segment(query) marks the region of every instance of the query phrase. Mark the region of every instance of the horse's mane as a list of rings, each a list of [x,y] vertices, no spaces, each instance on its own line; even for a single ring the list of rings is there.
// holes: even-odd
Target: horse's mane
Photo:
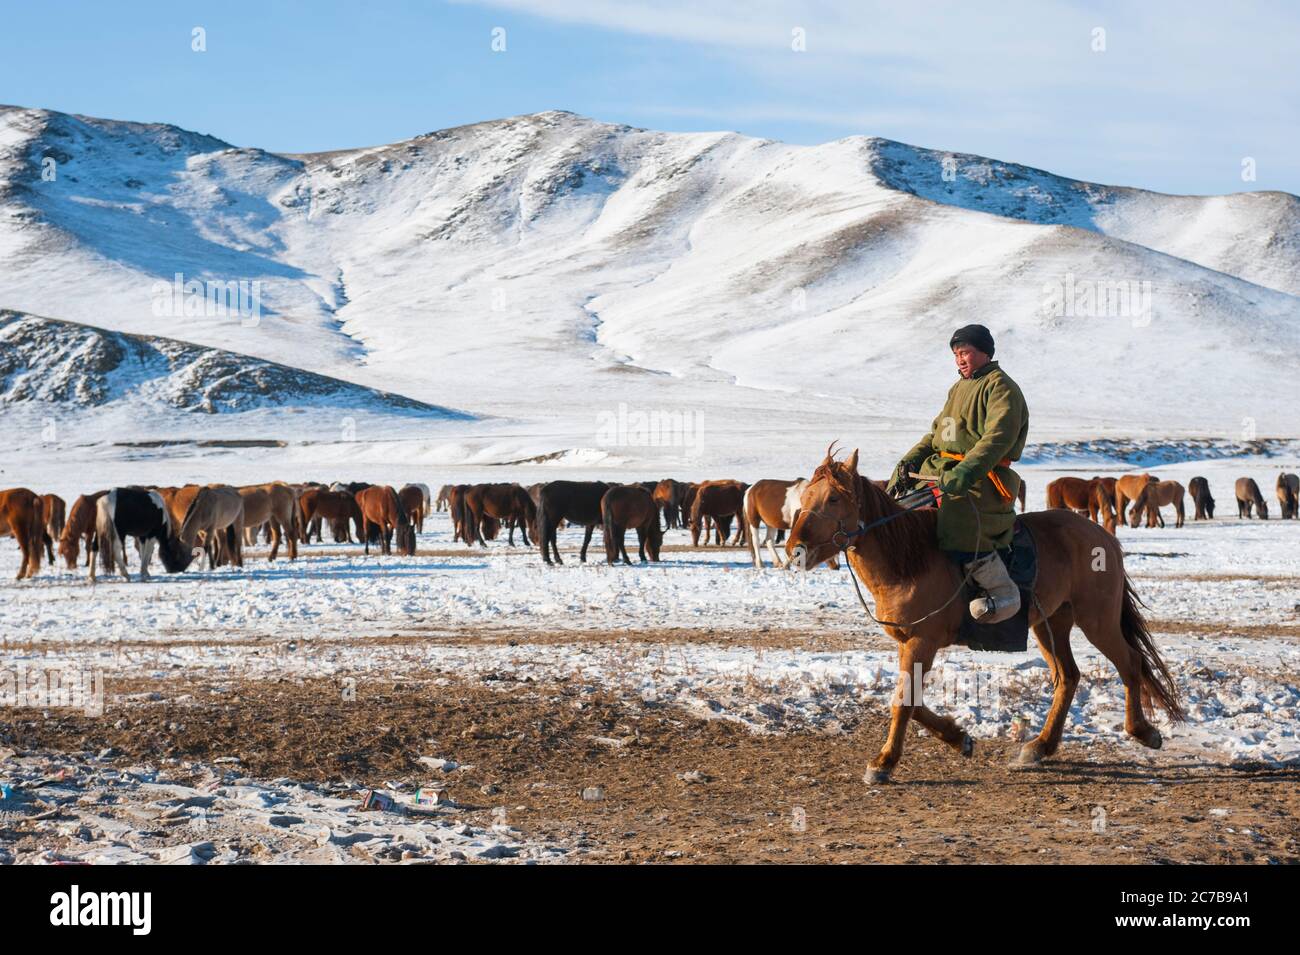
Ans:
[[[878,486],[847,467],[845,463],[827,458],[813,473],[810,484],[824,478],[836,491],[858,499],[860,519],[869,525],[876,521],[899,513],[903,514],[866,532],[878,546],[878,552],[888,575],[898,578],[908,578],[918,576],[934,557],[937,548],[936,539],[937,509],[905,511]]]

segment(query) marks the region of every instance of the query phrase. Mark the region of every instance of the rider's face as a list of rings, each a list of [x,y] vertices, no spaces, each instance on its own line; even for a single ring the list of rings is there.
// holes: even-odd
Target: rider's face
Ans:
[[[961,376],[968,379],[991,360],[987,354],[967,344],[960,343],[953,349],[953,353],[957,367]]]

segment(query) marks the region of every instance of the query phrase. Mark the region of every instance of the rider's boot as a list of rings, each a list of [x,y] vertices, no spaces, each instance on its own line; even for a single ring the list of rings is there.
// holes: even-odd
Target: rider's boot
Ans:
[[[988,624],[1001,622],[1014,616],[1020,609],[1021,601],[1019,589],[1011,579],[1005,564],[996,552],[991,552],[966,564],[964,569],[970,578],[985,595],[972,599],[969,605],[971,616],[978,622]]]

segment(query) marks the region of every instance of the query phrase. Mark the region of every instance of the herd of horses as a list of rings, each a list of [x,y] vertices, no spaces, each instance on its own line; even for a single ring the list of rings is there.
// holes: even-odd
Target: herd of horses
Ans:
[[[1201,476],[1193,477],[1186,488],[1178,481],[1162,480],[1148,473],[1118,477],[1058,478],[1046,486],[1048,508],[1066,508],[1087,516],[1113,534],[1117,524],[1127,523],[1132,528],[1140,527],[1145,516],[1145,527],[1165,527],[1160,508],[1172,505],[1176,516],[1175,527],[1181,528],[1185,520],[1185,497],[1190,495],[1194,508],[1194,520],[1214,520],[1215,500],[1211,493],[1207,479]],[[1250,518],[1269,519],[1269,508],[1256,481],[1248,476],[1236,479],[1234,490],[1240,519]],[[1282,519],[1300,519],[1300,475],[1284,472],[1277,476],[1276,491]]]
[[[99,568],[128,577],[123,544],[127,537],[136,539],[143,579],[156,549],[167,572],[180,572],[205,559],[210,569],[224,565],[243,566],[243,548],[262,538],[270,544],[269,559],[298,557],[300,544],[324,543],[324,527],[336,543],[360,543],[383,554],[413,555],[429,512],[447,511],[453,524],[453,540],[485,547],[505,530],[508,544],[538,548],[545,564],[562,564],[556,532],[566,525],[585,529],[578,560],[585,562],[594,533],[600,527],[607,563],[630,562],[625,535],[635,532],[640,562],[659,562],[664,529],[689,528],[692,545],[747,546],[755,568],[762,568],[764,547],[776,567],[790,564],[777,547],[795,524],[809,480],[762,479],[750,484],[729,478],[694,482],[664,480],[626,483],[560,480],[524,486],[511,482],[445,485],[433,496],[425,483],[398,487],[365,483],[273,482],[239,487],[221,484],[106,489],[79,496],[69,509],[59,496],[18,488],[0,492],[0,534],[16,537],[22,554],[18,579],[36,575],[43,559],[55,563],[55,546],[69,569],[75,569],[83,552],[91,580]],[[1164,527],[1161,507],[1174,507],[1177,528],[1184,524],[1184,497],[1190,492],[1196,520],[1213,519],[1215,503],[1205,477],[1194,477],[1188,486],[1146,473],[1116,477],[1061,477],[1046,486],[1047,507],[1074,510],[1114,533],[1117,523]],[[1256,481],[1244,476],[1235,485],[1239,517],[1268,518],[1270,512]],[[1275,485],[1283,519],[1300,518],[1300,477],[1282,472]],[[1026,510],[1023,482],[1019,510]]]

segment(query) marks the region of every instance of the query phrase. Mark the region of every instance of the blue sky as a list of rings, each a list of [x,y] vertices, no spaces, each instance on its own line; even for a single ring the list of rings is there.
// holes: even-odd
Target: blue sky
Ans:
[[[797,143],[816,143],[861,133],[1024,163],[1076,178],[1191,194],[1276,188],[1300,194],[1300,4],[929,3],[550,0],[431,2],[5,3],[0,40],[0,102],[123,119],[169,122],[244,145],[291,153],[379,144],[458,124],[553,108],[566,109],[602,120],[668,130],[730,130]],[[206,29],[207,52],[191,51],[191,30]],[[495,27],[505,28],[505,52],[491,50]],[[1256,180],[1242,181],[1242,160],[1254,159]],[[795,29],[804,31],[805,50],[791,49]]]

